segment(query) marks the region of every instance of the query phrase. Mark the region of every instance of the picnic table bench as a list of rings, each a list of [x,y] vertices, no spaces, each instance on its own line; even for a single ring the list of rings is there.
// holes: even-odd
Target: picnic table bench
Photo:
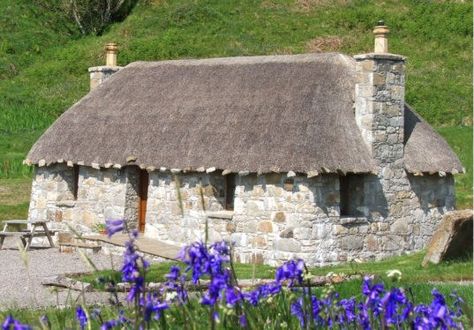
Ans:
[[[52,236],[56,231],[49,230],[47,226],[47,221],[39,221],[17,220],[8,220],[3,222],[4,226],[2,231],[0,233],[0,249],[2,249],[4,241],[6,237],[19,237],[27,251],[30,247],[34,237],[42,237],[46,236],[49,242],[50,247],[54,247]],[[24,229],[18,229],[18,227],[26,224],[30,228]],[[9,228],[13,227],[15,230],[9,232]]]

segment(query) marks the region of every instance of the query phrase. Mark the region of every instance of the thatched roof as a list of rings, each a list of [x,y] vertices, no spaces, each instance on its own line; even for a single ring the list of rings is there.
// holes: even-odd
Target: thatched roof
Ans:
[[[191,170],[213,168],[232,171],[267,172],[369,172],[374,170],[374,165],[354,119],[353,106],[355,63],[351,57],[339,54],[308,54],[289,56],[271,56],[131,63],[92,91],[62,115],[44,134],[33,147],[26,160],[34,164],[50,164],[61,160],[87,165],[106,167],[117,164],[122,166],[134,164],[146,167]],[[432,131],[428,137],[423,136],[426,123],[416,124],[407,145],[415,149],[420,144],[437,153],[448,155],[432,163],[431,158],[420,158],[417,152],[408,154],[407,164],[416,168],[447,170],[445,163],[453,164],[457,160],[443,140]],[[430,149],[433,133],[445,149]]]
[[[407,105],[405,107],[405,139],[404,158],[405,168],[412,173],[420,173],[424,172],[433,173],[440,172],[453,173],[464,172],[464,169],[458,158],[444,139],[425,121],[414,111]]]

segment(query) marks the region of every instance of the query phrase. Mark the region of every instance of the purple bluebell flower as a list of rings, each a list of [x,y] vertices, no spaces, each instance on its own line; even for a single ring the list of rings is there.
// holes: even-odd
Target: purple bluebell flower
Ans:
[[[277,282],[288,281],[289,286],[293,286],[295,282],[301,284],[303,280],[303,273],[305,269],[305,265],[303,260],[299,259],[297,260],[291,260],[284,263],[281,267],[277,268],[276,272],[276,276],[275,278]]]
[[[76,311],[76,318],[79,323],[81,330],[83,330],[85,327],[88,321],[87,316],[85,312],[81,306],[77,306]]]
[[[260,296],[260,291],[258,288],[255,290],[253,290],[249,292],[244,292],[243,295],[244,299],[252,305],[255,306],[257,306],[259,302],[261,295]]]
[[[338,314],[338,322],[340,325],[349,324],[355,321],[356,319],[356,314],[355,310],[356,304],[355,298],[351,297],[353,298],[347,299],[343,299],[341,300],[336,304],[342,308],[342,312]]]
[[[182,304],[183,303],[187,302],[188,298],[187,290],[185,290],[184,283],[186,279],[186,275],[181,275],[181,271],[180,266],[174,265],[170,267],[170,272],[164,276],[168,279],[165,285],[166,291],[176,292],[177,294],[178,302]]]
[[[29,325],[25,324],[23,324],[19,321],[15,319],[14,319],[12,315],[8,315],[7,317],[2,324],[2,330],[30,330],[33,328]]]
[[[151,317],[155,314],[154,318],[159,320],[160,315],[163,310],[169,309],[169,304],[163,301],[162,301],[159,295],[155,293],[149,293],[142,299],[141,303],[145,308],[145,314],[144,318],[147,322],[151,320]]]
[[[238,288],[236,287],[228,286],[226,289],[226,304],[232,307],[234,306],[242,300],[242,294]]]
[[[247,328],[248,324],[247,319],[245,314],[241,314],[239,317],[239,323],[240,327],[245,328]]]
[[[116,233],[124,230],[124,220],[116,219],[118,220],[106,220],[106,231],[109,238]]]
[[[100,329],[103,330],[107,330],[112,329],[121,325],[122,324],[118,321],[114,319],[110,320],[105,321],[103,324],[102,324]]]
[[[165,276],[168,280],[175,281],[177,281],[180,276],[180,274],[181,270],[179,266],[175,265],[172,265],[170,269],[170,272],[166,275]]]

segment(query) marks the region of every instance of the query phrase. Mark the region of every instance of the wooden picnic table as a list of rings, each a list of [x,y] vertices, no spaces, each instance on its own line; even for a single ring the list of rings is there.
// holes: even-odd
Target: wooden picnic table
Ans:
[[[47,221],[39,221],[17,220],[7,220],[2,222],[4,223],[3,231],[0,232],[0,249],[2,249],[3,243],[6,237],[19,237],[27,251],[30,247],[34,237],[42,237],[46,236],[49,242],[51,248],[55,246],[52,239],[52,234],[54,234],[54,231],[49,230],[47,226]],[[27,225],[27,229],[23,230],[18,228],[23,225]],[[12,231],[8,231],[9,227],[12,227],[16,230]]]

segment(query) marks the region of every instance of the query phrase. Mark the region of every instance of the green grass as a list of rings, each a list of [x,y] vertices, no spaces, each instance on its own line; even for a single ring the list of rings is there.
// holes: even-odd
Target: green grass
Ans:
[[[472,125],[472,7],[472,3],[394,1],[350,1],[344,2],[277,0],[242,0],[238,1],[196,0],[141,1],[125,21],[113,25],[101,36],[80,37],[70,22],[66,22],[26,0],[0,0],[0,5],[5,9],[0,15],[0,34],[2,38],[0,46],[0,132],[2,136],[0,148],[0,177],[16,177],[30,174],[21,165],[21,161],[33,142],[62,112],[88,92],[87,67],[103,64],[103,45],[110,40],[120,43],[119,64],[124,65],[133,61],[244,55],[300,53],[314,50],[310,42],[316,38],[323,41],[319,48],[323,51],[338,51],[350,54],[366,52],[372,49],[373,37],[370,32],[376,21],[383,18],[391,28],[390,45],[392,51],[407,56],[407,101],[429,122],[437,127],[445,126]]]
[[[31,187],[31,178],[17,178],[15,179],[0,179],[0,223],[2,220],[17,219],[27,219]]]
[[[437,130],[448,142],[459,157],[466,170],[466,174],[460,174],[455,176],[456,184],[456,200],[458,209],[472,208],[473,196],[473,132],[472,127],[444,127]]]
[[[424,256],[424,252],[418,252],[413,254],[402,256],[392,257],[379,261],[375,261],[359,263],[347,263],[333,266],[317,267],[310,268],[312,275],[325,275],[331,272],[335,273],[356,274],[365,274],[376,275],[380,277],[386,277],[386,270],[397,269],[401,271],[403,275],[403,281],[414,283],[425,283],[428,281],[439,281],[443,282],[458,281],[472,281],[473,277],[473,263],[472,258],[466,258],[459,260],[448,261],[437,265],[430,264],[427,268],[420,267]],[[238,278],[247,279],[253,278],[255,266],[255,278],[274,278],[274,268],[266,265],[235,264],[236,273]],[[163,281],[171,266],[177,264],[183,267],[183,264],[174,262],[163,262],[151,266],[147,276],[147,281],[155,282],[159,282]],[[111,270],[104,270],[93,274],[86,274],[80,276],[81,281],[90,282],[94,282],[97,277],[108,277],[112,276],[115,281],[119,282],[120,272]]]
[[[103,44],[113,40],[120,44],[119,64],[124,65],[133,61],[247,55],[301,53],[315,50],[311,40],[318,39],[321,51],[337,51],[353,54],[371,51],[373,42],[372,27],[382,17],[391,28],[390,51],[408,56],[406,100],[446,138],[463,162],[468,174],[456,176],[458,208],[472,208],[472,23],[472,3],[391,1],[351,1],[333,2],[329,1],[255,0],[224,1],[214,0],[196,0],[140,1],[126,21],[112,25],[102,36],[80,37],[71,22],[67,22],[27,0],[0,0],[0,34],[2,38],[0,44],[0,178],[31,178],[31,168],[24,166],[22,162],[33,143],[60,114],[87,93],[89,81],[87,67],[103,64]],[[25,203],[19,202],[15,205],[5,204],[0,198],[0,217],[26,215]]]
[[[430,264],[427,268],[420,267],[424,256],[424,252],[418,252],[410,255],[393,257],[378,261],[359,263],[346,263],[340,265],[316,268],[312,268],[311,272],[316,275],[324,275],[330,272],[348,274],[353,273],[372,274],[382,277],[386,277],[386,270],[397,269],[402,272],[402,281],[412,283],[425,283],[428,281],[472,281],[473,277],[473,265],[472,258],[468,258],[446,262],[436,265]]]
[[[239,264],[235,264],[235,269],[237,277],[241,279],[247,279],[251,278],[262,279],[274,278],[274,267],[263,265]],[[186,268],[184,264],[175,262],[162,262],[164,263],[152,264],[146,275],[146,282],[162,282],[166,280],[165,275],[169,273],[170,267],[173,265],[179,265],[182,269]],[[92,283],[97,288],[101,288],[103,287],[98,280],[99,279],[113,280],[115,282],[122,282],[120,271],[114,270],[103,270],[98,272],[78,276],[78,279],[85,282]]]

